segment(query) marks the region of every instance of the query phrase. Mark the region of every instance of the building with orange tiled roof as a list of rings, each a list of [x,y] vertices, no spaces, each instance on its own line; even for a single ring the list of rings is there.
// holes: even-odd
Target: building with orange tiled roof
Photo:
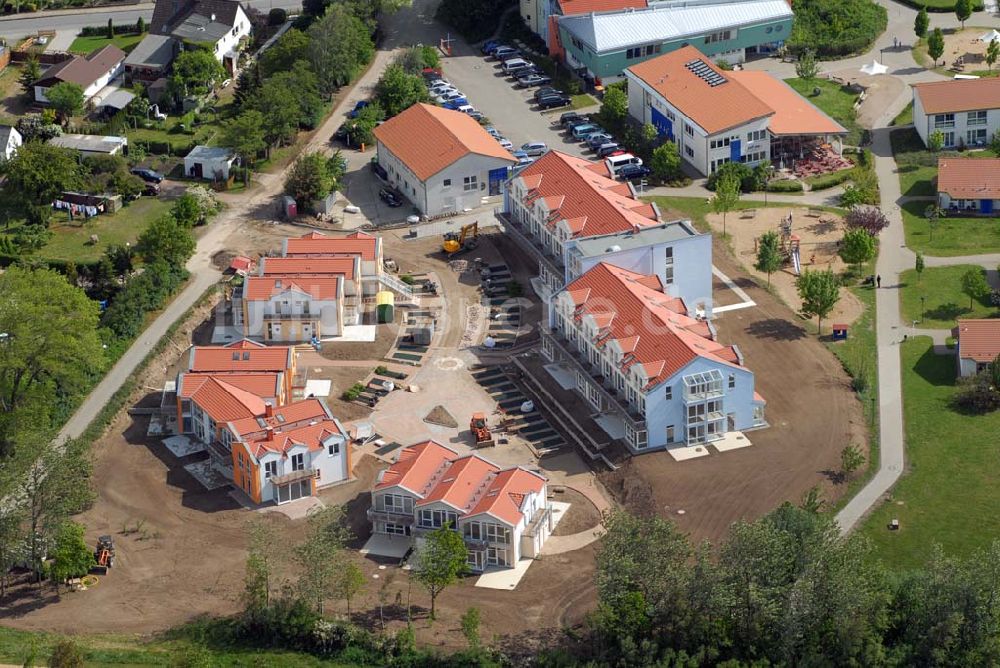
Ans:
[[[534,290],[543,300],[599,262],[605,262],[658,275],[670,295],[683,298],[696,309],[711,312],[712,256],[710,235],[698,233],[688,221],[663,221],[655,205],[638,199],[631,183],[614,181],[605,165],[555,151],[550,151],[512,177],[505,193],[504,209],[507,219],[507,232],[539,262],[539,276],[531,281]]]
[[[542,354],[567,376],[577,378],[573,386],[602,418],[597,421],[612,439],[622,439],[634,453],[685,445],[697,445],[723,438],[727,432],[765,427],[764,400],[754,392],[754,374],[744,366],[739,348],[719,343],[710,321],[690,315],[683,300],[667,296],[659,278],[603,263],[596,265],[551,298],[548,328],[542,328]]]
[[[938,161],[937,187],[939,206],[955,213],[966,213],[988,215],[993,215],[1000,210],[1000,159],[996,158],[983,159],[954,157],[941,157]]]
[[[520,560],[537,557],[553,526],[552,508],[547,499],[547,480],[540,474],[518,467],[504,469],[476,454],[462,455],[453,449],[433,441],[424,441],[400,449],[396,462],[379,474],[372,492],[372,505],[369,511],[373,534],[408,537],[419,543],[422,535],[446,525],[461,533],[468,549],[468,562],[473,571],[482,571],[490,567],[514,567]]]
[[[1000,319],[959,319],[952,333],[956,341],[956,355],[958,376],[970,376],[985,370],[1000,356]]]
[[[518,161],[467,114],[421,103],[414,105],[380,125],[374,131],[377,144],[377,161],[390,183],[417,207],[422,214],[432,217],[456,213],[481,206],[484,197],[499,195],[510,169]]]
[[[975,79],[956,79],[921,83],[912,85],[913,97],[913,120],[915,129],[925,145],[929,145],[930,138],[936,130],[942,132],[943,148],[985,146],[1000,128],[1000,78],[979,78]]]
[[[791,167],[794,160],[806,157],[815,146],[833,144],[848,131],[781,81],[764,72],[724,71],[692,45],[685,47],[626,68],[624,74],[628,81],[629,114],[639,122],[652,124],[663,138],[676,142],[682,159],[703,174],[711,174],[726,162],[741,162],[752,166],[768,160],[779,167]]]

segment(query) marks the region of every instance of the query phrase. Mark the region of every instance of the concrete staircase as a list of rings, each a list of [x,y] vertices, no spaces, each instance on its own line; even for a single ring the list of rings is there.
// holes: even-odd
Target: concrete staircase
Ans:
[[[410,286],[392,275],[381,271],[378,276],[380,284],[397,294],[400,299],[398,303],[416,306],[420,305],[419,297],[416,296]]]

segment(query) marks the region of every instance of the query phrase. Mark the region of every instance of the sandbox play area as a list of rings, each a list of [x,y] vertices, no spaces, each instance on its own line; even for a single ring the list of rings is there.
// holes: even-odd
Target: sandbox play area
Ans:
[[[802,269],[824,270],[829,268],[839,275],[847,267],[837,254],[838,244],[843,235],[844,225],[841,217],[832,213],[800,207],[789,206],[752,209],[730,212],[726,218],[726,231],[733,251],[748,273],[759,279],[760,285],[767,285],[767,275],[752,268],[756,261],[756,239],[766,232],[775,231],[782,235],[782,221],[791,216],[790,235],[786,226],[783,242],[789,246],[797,241]],[[771,285],[783,301],[796,311],[802,306],[795,285],[797,275],[790,258],[779,271],[771,275]],[[849,290],[841,287],[841,298],[834,310],[823,322],[851,324],[863,314],[863,305]],[[711,214],[705,217],[714,231],[720,233],[724,230],[721,214]]]

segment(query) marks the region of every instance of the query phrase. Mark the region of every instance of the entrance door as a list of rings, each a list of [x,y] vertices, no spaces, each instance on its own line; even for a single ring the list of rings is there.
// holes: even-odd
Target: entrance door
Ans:
[[[735,140],[730,142],[731,153],[730,158],[732,162],[741,162],[741,140]]]
[[[980,212],[983,214],[992,214],[994,209],[994,201],[991,199],[984,199],[980,201]]]

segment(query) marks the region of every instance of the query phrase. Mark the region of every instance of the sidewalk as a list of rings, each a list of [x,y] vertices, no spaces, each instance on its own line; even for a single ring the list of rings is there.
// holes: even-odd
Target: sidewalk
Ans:
[[[53,17],[93,14],[100,14],[105,15],[110,13],[138,11],[153,11],[155,4],[150,2],[143,3],[112,5],[98,7],[80,8],[68,8],[6,15],[0,16],[0,22],[7,21],[38,19]]]

